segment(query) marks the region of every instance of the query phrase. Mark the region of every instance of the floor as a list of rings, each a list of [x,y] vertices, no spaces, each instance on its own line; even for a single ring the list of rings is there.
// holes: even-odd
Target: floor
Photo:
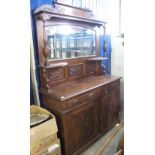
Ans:
[[[119,126],[116,126],[110,130],[107,134],[102,137],[92,145],[85,151],[82,153],[80,154],[83,155],[114,155],[117,149],[118,144],[121,137],[123,136],[124,132],[124,126],[123,115],[124,117],[123,113],[120,113],[121,120],[121,124],[120,122]]]

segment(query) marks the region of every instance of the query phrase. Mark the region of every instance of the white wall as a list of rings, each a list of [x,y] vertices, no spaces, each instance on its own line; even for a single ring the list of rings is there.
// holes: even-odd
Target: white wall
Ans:
[[[112,37],[111,40],[112,49],[111,58],[111,74],[113,75],[120,76],[122,77],[121,82],[120,95],[120,100],[122,110],[124,107],[124,46],[122,45],[123,39],[119,37]]]

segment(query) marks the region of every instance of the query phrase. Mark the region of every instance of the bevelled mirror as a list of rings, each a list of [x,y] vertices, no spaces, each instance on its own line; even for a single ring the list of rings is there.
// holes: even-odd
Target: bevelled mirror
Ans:
[[[49,50],[49,52],[48,59],[53,60],[63,59],[80,57],[89,56],[94,56],[95,54],[96,47],[95,30],[84,27],[83,27],[68,25],[56,24],[58,25],[54,25],[45,27],[46,43],[46,45]]]

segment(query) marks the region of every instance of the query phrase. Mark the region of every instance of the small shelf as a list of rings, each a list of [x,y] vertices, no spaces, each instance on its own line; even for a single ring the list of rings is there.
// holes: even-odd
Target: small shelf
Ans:
[[[107,60],[108,58],[109,57],[102,58],[104,57],[96,57],[92,58],[89,58],[85,60],[88,61],[94,61]]]
[[[60,62],[62,63],[58,63],[50,64],[46,66],[42,65],[38,67],[44,68],[42,67],[45,67],[47,69],[55,68],[60,67],[64,67],[68,65],[68,63],[66,62]]]

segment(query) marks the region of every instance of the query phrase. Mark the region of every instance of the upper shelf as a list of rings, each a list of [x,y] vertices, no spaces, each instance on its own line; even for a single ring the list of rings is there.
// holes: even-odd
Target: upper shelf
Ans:
[[[61,63],[56,63],[45,66],[43,65],[38,66],[42,68],[45,67],[47,69],[55,68],[60,67],[64,67],[68,65],[68,63],[66,62],[59,62]]]
[[[85,60],[88,61],[94,61],[107,60],[108,58],[109,57],[102,58],[104,57],[96,57],[92,58],[89,58]]]

